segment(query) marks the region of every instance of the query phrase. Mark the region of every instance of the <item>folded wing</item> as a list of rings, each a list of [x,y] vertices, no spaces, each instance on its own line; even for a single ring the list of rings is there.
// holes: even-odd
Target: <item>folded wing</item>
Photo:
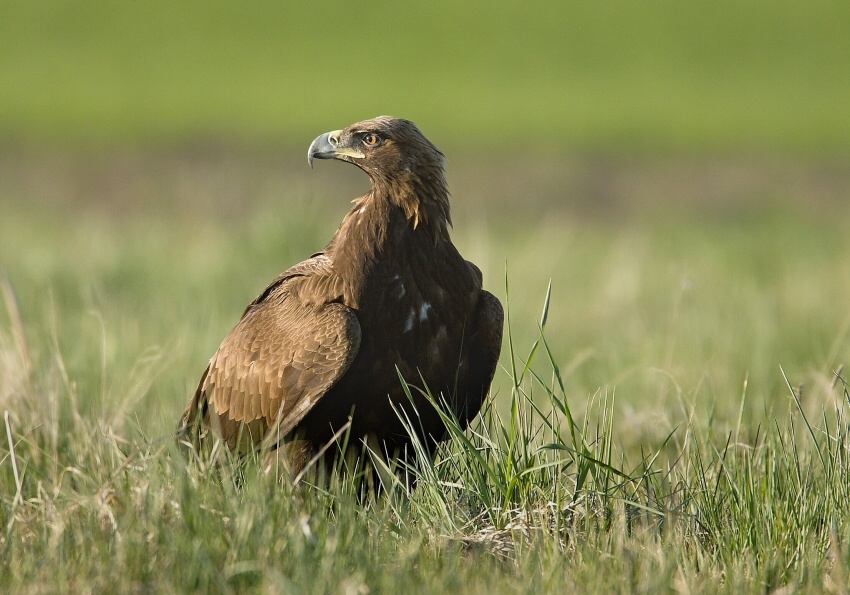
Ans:
[[[211,360],[183,417],[183,425],[189,427],[194,423],[210,428],[232,447],[242,451],[255,447],[264,440],[273,445],[286,436],[347,370],[357,353],[360,345],[360,325],[353,311],[340,303],[304,298],[298,290],[313,276],[322,273],[323,259],[314,257],[281,275],[247,309],[240,321],[227,336]]]

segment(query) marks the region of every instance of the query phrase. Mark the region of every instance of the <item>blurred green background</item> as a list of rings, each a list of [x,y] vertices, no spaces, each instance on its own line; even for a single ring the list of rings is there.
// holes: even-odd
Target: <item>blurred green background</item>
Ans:
[[[301,147],[315,132],[382,113],[408,116],[451,148],[604,151],[742,151],[846,153],[850,145],[850,4],[840,1],[675,2],[458,2],[442,0],[414,4],[392,2],[152,1],[143,2],[4,0],[0,5],[0,131],[6,145],[96,145],[219,142],[268,143]]]
[[[156,435],[171,428],[205,363],[246,304],[281,270],[325,245],[353,197],[367,188],[364,175],[338,163],[306,168],[305,151],[315,135],[381,113],[412,118],[448,156],[457,245],[485,271],[485,284],[510,305],[517,351],[524,352],[534,339],[547,283],[554,283],[547,333],[578,408],[592,395],[616,392],[628,444],[668,433],[694,402],[702,414],[734,420],[747,383],[746,412],[755,419],[789,400],[778,366],[783,365],[794,380],[823,388],[809,405],[816,408],[831,398],[829,373],[850,358],[850,46],[848,2],[501,2],[169,2],[33,1],[0,1],[0,270],[17,294],[32,368],[19,365],[12,316],[0,316],[0,406],[10,406],[21,382],[54,389],[94,416],[122,426],[135,416],[142,432]],[[498,373],[494,391],[506,395],[507,375]]]

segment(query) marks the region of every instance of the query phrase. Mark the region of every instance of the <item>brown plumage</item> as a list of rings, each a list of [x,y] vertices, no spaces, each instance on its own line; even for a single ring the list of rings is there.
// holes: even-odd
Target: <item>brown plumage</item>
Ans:
[[[483,289],[480,269],[462,258],[449,238],[450,210],[442,153],[410,121],[383,116],[319,136],[310,147],[307,159],[337,159],[354,164],[370,175],[372,190],[353,201],[353,206],[326,248],[280,274],[249,306],[213,356],[183,416],[181,426],[195,445],[212,431],[235,450],[265,449],[274,454],[280,451],[295,473],[351,419],[349,444],[359,446],[361,439],[381,445],[387,455],[394,456],[411,443],[396,410],[406,413],[426,446],[445,438],[445,428],[436,411],[415,387],[412,392],[417,418],[398,378],[444,399],[464,426],[478,413],[493,377],[501,346],[503,311],[498,299]]]

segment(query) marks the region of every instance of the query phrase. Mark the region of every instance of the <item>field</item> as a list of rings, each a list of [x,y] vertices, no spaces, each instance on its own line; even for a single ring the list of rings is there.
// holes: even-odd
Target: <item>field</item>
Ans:
[[[0,557],[0,590],[7,592],[599,592],[846,592],[850,574],[850,513],[847,365],[850,352],[850,37],[842,33],[849,9],[838,3],[746,5],[724,2],[683,11],[671,3],[568,5],[545,3],[533,13],[501,2],[487,18],[461,3],[438,2],[414,10],[381,2],[324,6],[143,3],[126,6],[90,1],[71,5],[13,2],[0,4],[0,330]],[[485,283],[509,308],[509,329],[487,410],[467,433],[456,432],[413,491],[396,484],[379,497],[362,499],[348,476],[322,486],[263,476],[252,461],[235,471],[184,462],[170,434],[209,357],[244,307],[276,273],[324,245],[367,180],[351,166],[323,162],[308,170],[304,153],[314,135],[381,112],[412,117],[448,155],[455,244],[484,271]]]

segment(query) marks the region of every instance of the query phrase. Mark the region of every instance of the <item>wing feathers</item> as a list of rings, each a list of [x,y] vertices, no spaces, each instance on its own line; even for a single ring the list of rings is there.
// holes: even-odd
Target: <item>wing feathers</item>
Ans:
[[[316,305],[298,299],[296,290],[304,275],[275,280],[273,289],[266,292],[247,309],[242,319],[225,339],[214,357],[193,401],[183,419],[187,424],[203,402],[209,403],[207,423],[233,446],[256,443],[267,430],[279,424],[282,434],[289,432],[344,373],[358,352],[360,341],[360,328],[354,311],[336,302]],[[313,272],[321,272],[328,261],[324,257],[315,259]],[[298,266],[302,275],[307,272],[304,262]],[[243,426],[241,439],[238,433]]]

